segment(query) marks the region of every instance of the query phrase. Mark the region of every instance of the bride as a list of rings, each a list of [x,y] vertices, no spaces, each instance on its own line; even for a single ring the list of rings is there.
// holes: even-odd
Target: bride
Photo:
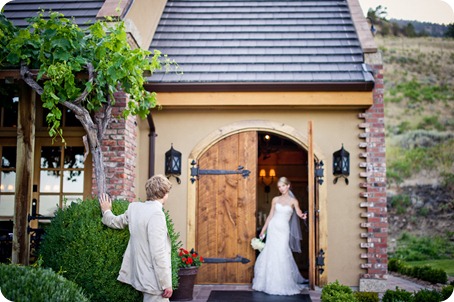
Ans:
[[[266,245],[257,258],[254,269],[254,278],[252,284],[252,289],[274,295],[290,295],[299,294],[304,287],[303,283],[306,281],[300,273],[292,255],[292,250],[301,252],[300,246],[301,234],[298,219],[296,219],[297,227],[290,227],[290,221],[293,213],[296,213],[302,219],[306,219],[306,214],[302,212],[296,199],[290,189],[290,181],[285,177],[281,177],[278,182],[277,185],[281,195],[273,198],[270,212],[262,229],[260,235],[260,240],[267,236]],[[299,234],[294,234],[296,229]]]

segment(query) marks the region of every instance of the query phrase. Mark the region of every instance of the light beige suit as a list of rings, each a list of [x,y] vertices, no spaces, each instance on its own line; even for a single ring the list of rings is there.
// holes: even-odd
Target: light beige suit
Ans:
[[[107,226],[112,228],[121,229],[129,225],[130,239],[123,257],[122,265],[117,279],[122,282],[129,284],[139,291],[153,295],[162,295],[164,288],[172,288],[171,263],[171,244],[166,223],[165,215],[162,208],[162,203],[155,201],[148,201],[146,202],[134,202],[130,204],[127,210],[124,214],[116,216],[109,210],[103,213],[102,222]]]

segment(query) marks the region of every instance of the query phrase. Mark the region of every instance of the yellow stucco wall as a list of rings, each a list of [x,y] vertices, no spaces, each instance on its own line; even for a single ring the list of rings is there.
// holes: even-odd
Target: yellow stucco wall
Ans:
[[[325,181],[323,185],[325,192],[321,197],[326,199],[327,210],[319,215],[326,215],[328,231],[326,257],[328,282],[339,280],[343,285],[358,286],[359,274],[365,272],[359,267],[362,262],[360,254],[365,251],[360,248],[360,233],[365,231],[359,226],[363,219],[359,216],[362,210],[359,206],[361,201],[359,183],[365,181],[358,176],[363,170],[358,166],[361,161],[359,154],[364,151],[358,147],[361,142],[359,135],[362,131],[358,126],[362,121],[357,115],[365,109],[319,110],[298,108],[265,110],[240,108],[232,109],[201,109],[195,110],[165,108],[153,111],[153,118],[157,129],[156,148],[156,173],[164,173],[164,155],[173,142],[173,147],[182,153],[183,162],[181,179],[182,183],[178,185],[173,177],[171,180],[174,184],[168,203],[164,208],[169,209],[177,231],[181,233],[181,239],[184,246],[188,241],[188,206],[189,168],[188,156],[209,137],[213,137],[222,128],[228,128],[229,125],[241,123],[247,124],[252,121],[258,125],[264,124],[286,125],[300,133],[302,137],[307,137],[308,120],[312,120],[313,124],[314,141],[316,157],[325,161]],[[350,153],[350,184],[346,185],[342,179],[334,186],[332,171],[332,153],[340,149],[342,144]],[[144,133],[145,127],[141,127],[140,144],[141,148],[148,147],[148,132]],[[139,197],[145,200],[145,193],[143,188],[146,172],[140,172]],[[138,169],[149,169],[142,151],[138,158],[139,162]]]

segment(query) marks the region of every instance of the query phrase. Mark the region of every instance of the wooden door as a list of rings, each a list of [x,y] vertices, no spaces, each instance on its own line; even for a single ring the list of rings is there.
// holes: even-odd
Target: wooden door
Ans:
[[[309,286],[312,290],[315,288],[316,274],[315,259],[316,241],[315,224],[315,194],[314,189],[315,185],[314,172],[315,167],[314,162],[313,138],[313,134],[312,121],[309,121],[308,126],[308,214],[307,218],[309,222]]]
[[[253,131],[231,135],[215,144],[198,159],[198,165],[200,169],[225,170],[237,170],[240,165],[252,173],[245,179],[240,174],[226,175],[201,175],[197,182],[197,211],[196,246],[197,252],[207,258],[234,258],[239,255],[252,261],[246,264],[230,262],[226,263],[206,263],[201,267],[197,277],[197,284],[246,284],[252,282],[253,268],[255,260],[255,253],[250,244],[251,239],[255,237],[256,221],[256,195],[257,137],[257,133]]]
[[[309,286],[311,289],[315,289],[315,285],[322,285],[323,281],[321,281],[320,270],[321,267],[317,267],[316,257],[321,249],[320,238],[322,232],[326,237],[326,232],[321,229],[320,218],[319,211],[320,213],[319,192],[319,184],[315,176],[315,162],[317,161],[314,154],[313,139],[313,128],[312,121],[308,121],[308,126],[308,215],[309,237],[309,250],[308,254],[309,258]],[[326,279],[326,273],[325,275],[325,281]]]

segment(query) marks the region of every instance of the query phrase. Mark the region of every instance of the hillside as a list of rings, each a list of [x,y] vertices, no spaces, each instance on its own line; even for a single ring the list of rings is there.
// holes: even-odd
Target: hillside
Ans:
[[[383,56],[384,64],[386,141],[387,157],[388,202],[391,243],[405,232],[417,235],[428,236],[441,235],[454,240],[454,40],[429,37],[421,38],[377,37],[376,41]]]

